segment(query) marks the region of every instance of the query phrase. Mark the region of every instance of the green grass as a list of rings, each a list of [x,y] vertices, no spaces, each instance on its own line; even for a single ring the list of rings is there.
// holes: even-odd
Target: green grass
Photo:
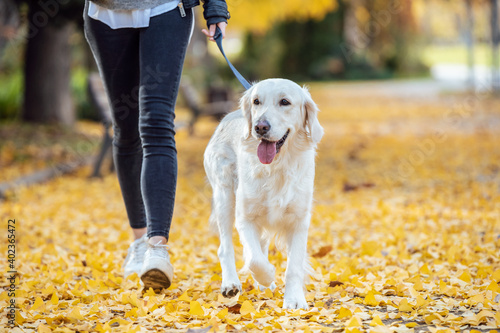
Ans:
[[[22,105],[24,80],[22,70],[18,70],[9,74],[0,73],[0,120],[11,120],[18,119]],[[77,115],[78,119],[85,119],[98,120],[98,116],[90,104],[87,94],[87,71],[82,68],[76,68],[72,70],[71,77],[71,88],[73,100],[77,111]]]
[[[444,46],[430,45],[425,47],[422,54],[422,60],[425,65],[430,66],[437,64],[447,63],[450,64],[460,64],[467,65],[467,53],[466,46],[464,45]],[[481,44],[475,44],[474,52],[475,58],[474,60],[476,65],[482,65],[491,66],[491,48],[489,44],[483,43]]]
[[[0,119],[11,119],[11,120],[16,118],[20,109],[22,102],[22,95],[23,79],[22,74],[20,71],[10,75],[2,75],[0,78]]]

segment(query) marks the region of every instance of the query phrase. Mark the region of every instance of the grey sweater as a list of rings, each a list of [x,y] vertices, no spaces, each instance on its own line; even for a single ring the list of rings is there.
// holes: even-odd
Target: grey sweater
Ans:
[[[90,0],[100,6],[104,7],[108,9],[117,10],[122,10],[143,9],[152,8],[165,3],[179,0],[139,0],[141,1],[135,0]]]

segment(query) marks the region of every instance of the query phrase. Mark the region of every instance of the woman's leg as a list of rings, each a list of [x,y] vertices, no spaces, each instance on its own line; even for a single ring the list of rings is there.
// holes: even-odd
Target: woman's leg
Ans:
[[[103,23],[88,17],[86,8],[84,13],[85,29],[85,34],[94,55],[110,101],[112,110],[114,135],[113,142],[113,155],[116,169],[130,225],[133,229],[135,238],[139,238],[144,234],[147,224],[141,189],[141,176],[143,156],[138,126],[139,112],[139,95],[140,81],[139,58],[139,37],[140,31],[136,29],[112,29]]]
[[[186,49],[188,45],[192,27],[193,17],[192,11],[186,11],[186,17],[181,17],[179,11],[177,9],[151,18],[149,27],[140,30],[140,76],[139,103],[140,110],[139,129],[143,150],[142,179],[141,183],[148,224],[148,235],[155,244],[157,240],[168,241],[169,233],[174,207],[177,173],[177,155],[174,137],[175,133],[174,129],[175,107],[178,90]]]

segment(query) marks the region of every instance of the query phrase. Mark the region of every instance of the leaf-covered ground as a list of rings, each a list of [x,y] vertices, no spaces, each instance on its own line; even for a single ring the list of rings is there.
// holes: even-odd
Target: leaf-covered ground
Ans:
[[[15,332],[131,332],[196,331],[315,332],[412,332],[491,331],[500,325],[500,101],[481,94],[458,96],[391,96],[369,84],[361,85],[312,84],[311,91],[321,110],[320,120],[326,133],[318,151],[315,205],[309,237],[309,253],[314,272],[306,284],[310,311],[286,311],[281,309],[284,285],[285,256],[271,247],[270,260],[277,268],[277,290],[257,291],[251,276],[241,276],[244,292],[231,300],[220,296],[220,268],[217,256],[218,238],[209,230],[210,190],[205,181],[202,165],[203,151],[216,124],[208,120],[198,123],[194,138],[181,129],[177,134],[180,172],[175,214],[170,241],[175,280],[172,287],[160,294],[141,289],[137,276],[123,280],[121,268],[131,237],[115,174],[89,181],[87,169],[40,185],[15,191],[1,205],[3,257],[7,258],[7,220],[16,219],[16,251],[15,268],[19,273],[15,300],[19,310]],[[8,268],[6,259],[1,261],[0,327],[7,328]],[[242,267],[242,250],[237,243],[237,267]]]
[[[0,124],[0,183],[13,181],[28,174],[58,165],[78,162],[98,150],[103,130],[103,126],[97,123],[87,122],[80,122],[72,129],[50,125],[21,124],[16,122]]]

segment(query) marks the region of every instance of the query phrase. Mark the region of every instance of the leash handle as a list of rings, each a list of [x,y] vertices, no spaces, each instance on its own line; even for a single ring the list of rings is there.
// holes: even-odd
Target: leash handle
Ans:
[[[248,90],[251,86],[249,82],[241,75],[231,63],[225,54],[225,53],[222,46],[222,33],[219,27],[217,25],[214,37],[214,38],[220,51],[224,57],[226,61],[236,77],[246,90]]]

